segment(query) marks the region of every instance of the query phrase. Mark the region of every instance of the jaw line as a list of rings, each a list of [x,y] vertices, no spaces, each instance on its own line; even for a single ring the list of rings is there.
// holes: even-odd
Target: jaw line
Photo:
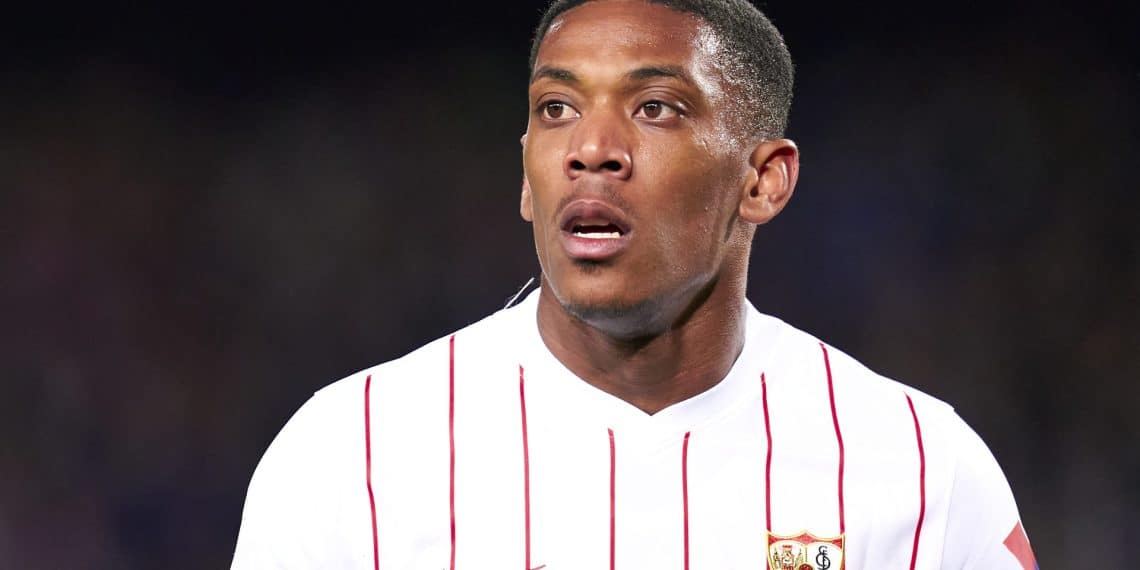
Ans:
[[[632,348],[643,346],[664,332],[665,326],[646,326],[647,322],[654,320],[653,316],[660,314],[659,308],[660,302],[656,299],[646,299],[630,305],[588,305],[558,300],[565,311],[583,324],[604,334],[608,337]]]
[[[709,300],[721,279],[714,277],[708,281],[700,284],[694,282],[670,295],[652,296],[639,301],[624,304],[616,302],[591,304],[579,303],[566,299],[551,287],[552,296],[567,314],[583,325],[603,334],[616,344],[632,350],[636,350],[671,330],[681,326],[694,317],[700,307]],[[606,263],[579,259],[574,265],[577,270],[590,273],[605,270]],[[676,305],[673,301],[684,301],[684,305],[674,310],[665,310]]]

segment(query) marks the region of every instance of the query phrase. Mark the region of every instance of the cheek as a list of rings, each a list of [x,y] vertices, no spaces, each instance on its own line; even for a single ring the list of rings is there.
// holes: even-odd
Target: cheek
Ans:
[[[557,186],[561,172],[561,165],[560,154],[549,152],[545,152],[540,148],[533,148],[529,146],[524,153],[524,171],[531,189],[531,199],[534,218],[534,223],[541,224],[547,222],[550,209],[554,207],[557,199],[553,191]]]
[[[684,174],[673,180],[673,188],[678,188],[677,195],[665,201],[671,206],[662,213],[661,241],[672,260],[671,264],[685,271],[692,271],[709,264],[718,264],[724,253],[724,249],[731,240],[732,230],[739,205],[738,194],[733,177],[726,174],[728,165],[708,163],[691,164]]]
[[[707,233],[723,225],[734,210],[735,202],[732,198],[736,193],[731,176],[726,176],[727,165],[706,157],[682,159],[674,162],[675,167],[665,174],[669,179],[663,182],[660,187],[673,189],[663,202],[670,205],[670,216],[679,228],[686,228],[690,234],[697,232]]]

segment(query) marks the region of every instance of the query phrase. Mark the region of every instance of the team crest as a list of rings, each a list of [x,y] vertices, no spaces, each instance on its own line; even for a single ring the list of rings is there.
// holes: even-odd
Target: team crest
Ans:
[[[821,538],[805,531],[797,535],[783,536],[768,532],[768,546],[769,568],[773,570],[844,570],[844,535],[833,538]]]

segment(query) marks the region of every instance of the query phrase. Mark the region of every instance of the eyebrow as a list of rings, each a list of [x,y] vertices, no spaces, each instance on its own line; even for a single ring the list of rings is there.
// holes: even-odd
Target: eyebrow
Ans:
[[[624,79],[634,82],[643,82],[651,79],[660,78],[668,78],[677,79],[687,83],[692,83],[687,73],[680,66],[668,65],[663,66],[649,66],[636,69],[627,73]]]
[[[631,82],[642,82],[657,78],[667,78],[676,79],[686,83],[694,83],[682,67],[671,65],[648,66],[635,69],[625,74],[624,79]],[[541,79],[545,79],[574,84],[581,83],[580,77],[568,69],[543,65],[535,70],[530,82],[532,84]]]
[[[580,83],[580,79],[574,73],[567,69],[547,66],[544,65],[535,70],[531,78],[530,83],[532,84],[541,79],[545,78],[557,81],[576,84]]]

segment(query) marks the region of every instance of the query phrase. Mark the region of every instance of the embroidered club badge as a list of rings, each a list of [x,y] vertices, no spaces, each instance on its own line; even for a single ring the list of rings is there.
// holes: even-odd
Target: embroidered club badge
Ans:
[[[805,531],[797,535],[785,536],[768,533],[768,561],[770,570],[844,570],[844,535],[832,538],[821,538]]]

